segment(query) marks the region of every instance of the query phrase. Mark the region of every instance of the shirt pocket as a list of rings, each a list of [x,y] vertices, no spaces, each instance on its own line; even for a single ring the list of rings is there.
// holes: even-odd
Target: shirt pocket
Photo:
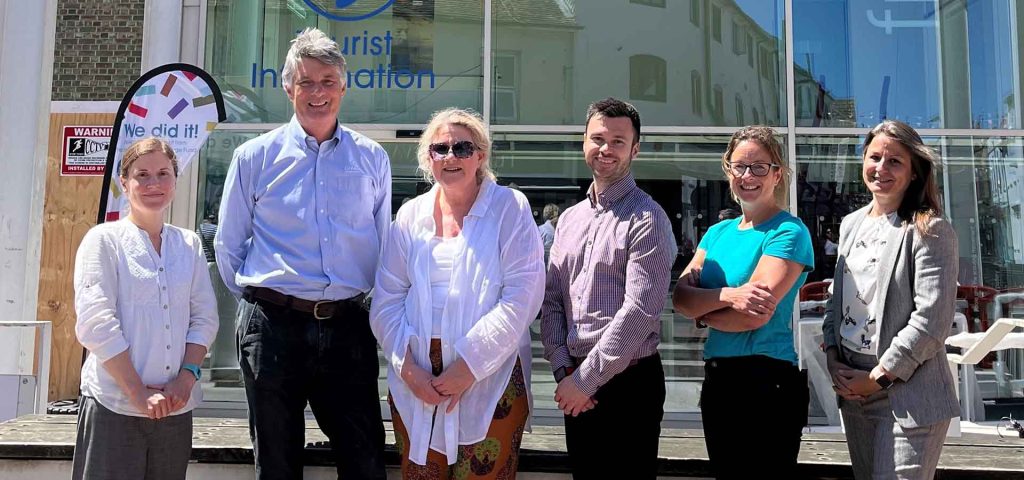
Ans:
[[[374,224],[375,194],[371,177],[354,172],[348,172],[334,177],[330,183],[332,191],[326,193],[330,200],[328,211],[332,220],[350,227],[360,227]]]

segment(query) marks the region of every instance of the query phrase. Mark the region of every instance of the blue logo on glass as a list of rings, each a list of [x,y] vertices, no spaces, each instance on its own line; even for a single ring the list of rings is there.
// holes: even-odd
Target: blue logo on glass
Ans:
[[[337,21],[358,21],[370,18],[379,14],[391,6],[396,0],[384,0],[383,4],[369,12],[350,15],[346,15],[342,13],[332,13],[328,11],[313,0],[303,0],[306,5],[318,14],[324,17]],[[334,10],[340,10],[349,7],[361,0],[334,0]],[[367,0],[362,3],[369,3]]]

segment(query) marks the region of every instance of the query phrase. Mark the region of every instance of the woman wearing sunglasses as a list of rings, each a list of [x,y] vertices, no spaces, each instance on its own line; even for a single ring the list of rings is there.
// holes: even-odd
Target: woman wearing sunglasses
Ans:
[[[489,164],[491,142],[486,128],[478,115],[458,108],[435,113],[420,139],[417,155],[420,170],[434,188],[402,206],[393,222],[378,271],[370,322],[388,362],[389,396],[403,478],[515,478],[519,446],[530,411],[530,325],[540,309],[544,286],[543,248],[528,201],[521,192],[497,185]]]
[[[768,472],[783,478],[794,478],[802,430],[807,418],[808,390],[806,376],[798,369],[791,324],[795,298],[814,262],[810,233],[799,219],[785,211],[790,173],[773,129],[754,125],[737,131],[732,137],[721,161],[733,197],[741,207],[742,216],[714,224],[701,240],[693,258],[678,281],[672,297],[677,311],[710,329],[704,349],[705,375],[700,401],[705,439],[712,468],[717,478],[757,478]]]
[[[859,479],[878,478],[933,478],[951,418],[959,415],[953,377],[947,365],[944,345],[954,315],[958,269],[957,237],[948,221],[943,219],[936,174],[938,158],[909,125],[888,119],[870,130],[863,143],[862,180],[873,198],[869,205],[845,217],[841,223],[838,255],[833,284],[833,295],[826,309],[823,330],[828,370],[838,396],[855,477]]]
[[[197,233],[164,223],[164,214],[174,198],[178,166],[174,151],[165,141],[151,137],[134,142],[125,152],[120,165],[119,180],[130,204],[130,213],[122,220],[96,225],[84,237],[76,255],[74,282],[77,338],[90,353],[81,370],[81,398],[72,479],[185,479],[192,441],[192,411],[201,401],[200,366],[218,330],[216,302],[200,238]]]

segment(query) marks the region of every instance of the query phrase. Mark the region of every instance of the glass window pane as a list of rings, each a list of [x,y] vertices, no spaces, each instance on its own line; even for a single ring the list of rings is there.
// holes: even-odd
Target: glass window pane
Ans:
[[[593,101],[610,96],[628,99],[642,112],[645,126],[740,126],[744,123],[733,108],[722,108],[721,99],[741,96],[745,118],[751,118],[756,108],[765,124],[782,125],[785,121],[783,11],[783,0],[739,0],[727,2],[664,2],[664,8],[652,8],[644,2],[493,2],[495,72],[497,76],[499,55],[521,55],[522,61],[512,88],[516,102],[499,99],[510,94],[502,89],[494,89],[492,121],[499,124],[554,125],[582,125],[586,107]],[[628,25],[644,25],[642,35],[622,22],[628,17]],[[699,72],[700,86],[689,72]],[[653,63],[639,59],[660,59]],[[712,88],[720,86],[720,95]]]
[[[1015,2],[996,0],[956,2],[861,0],[793,0],[795,75],[797,126],[870,127],[887,118],[900,119],[917,128],[1019,128],[1019,115],[1014,107],[1013,34],[1010,21],[1016,14]]]
[[[346,57],[348,88],[340,113],[343,123],[425,123],[434,110],[452,106],[482,109],[482,74],[483,2],[469,3],[438,0],[399,1],[387,8],[387,0],[360,1],[343,8],[330,7],[331,2],[210,0],[208,4],[205,67],[218,82],[225,96],[229,122],[259,123],[287,122],[293,110],[282,88],[281,70],[291,39],[305,27],[318,27],[337,41]],[[321,12],[314,11],[309,4],[319,5]]]

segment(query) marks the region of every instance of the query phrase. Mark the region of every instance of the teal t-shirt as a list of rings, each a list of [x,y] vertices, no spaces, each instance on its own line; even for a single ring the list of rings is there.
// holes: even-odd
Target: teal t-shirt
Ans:
[[[763,355],[797,364],[792,327],[792,317],[794,301],[809,272],[814,268],[814,257],[810,235],[808,230],[801,220],[782,210],[770,219],[753,228],[742,230],[738,228],[740,218],[723,221],[711,227],[697,246],[706,252],[701,274],[701,288],[737,287],[749,281],[762,255],[767,255],[795,262],[805,266],[804,271],[793,286],[779,302],[773,315],[767,323],[756,330],[734,333],[710,329],[704,349],[704,359],[757,355]]]

